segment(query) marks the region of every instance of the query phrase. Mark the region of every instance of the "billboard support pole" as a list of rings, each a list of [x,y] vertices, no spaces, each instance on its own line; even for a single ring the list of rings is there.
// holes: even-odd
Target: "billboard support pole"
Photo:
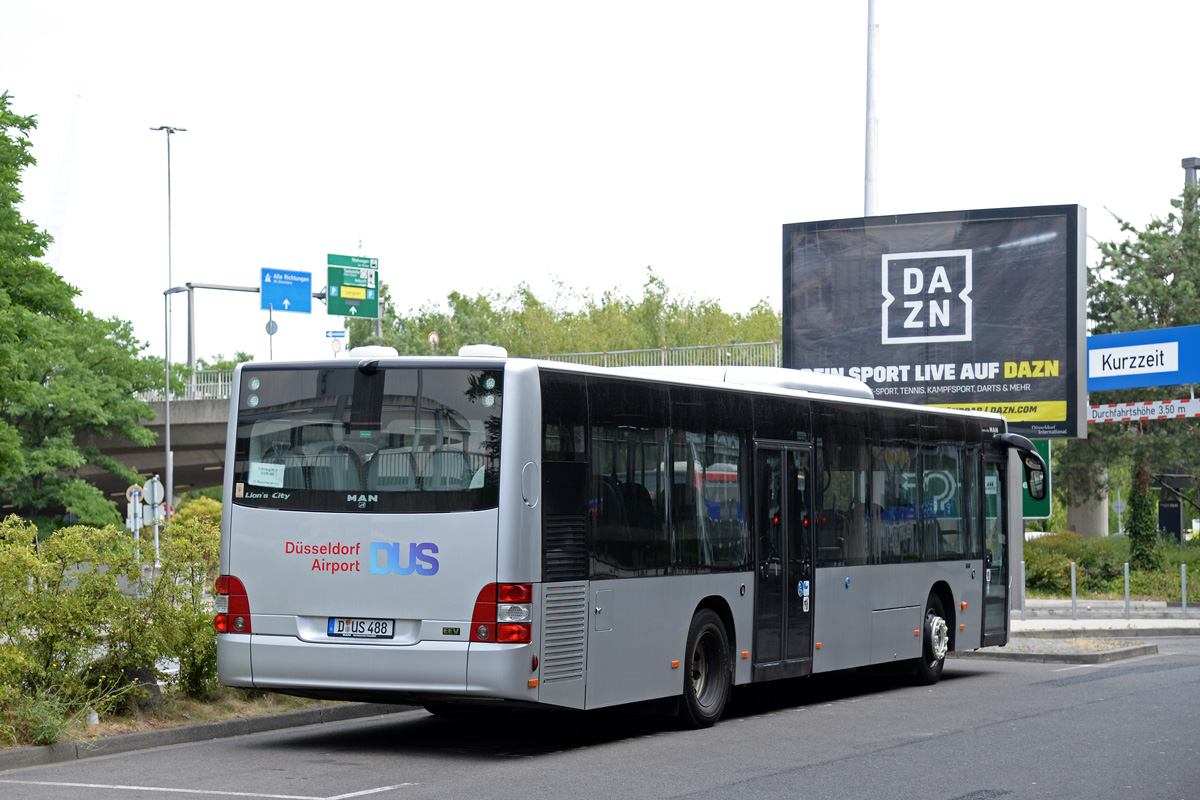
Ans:
[[[1197,180],[1197,169],[1200,168],[1200,158],[1192,157],[1182,159],[1181,165],[1185,172],[1185,195],[1187,188],[1196,186]],[[1188,206],[1184,209],[1189,213],[1195,213],[1194,203],[1189,202]]]
[[[875,102],[876,62],[879,28],[875,8],[875,0],[868,0],[867,70],[866,93],[866,120],[864,186],[864,216],[874,216],[876,212],[876,162],[878,139],[878,121]]]

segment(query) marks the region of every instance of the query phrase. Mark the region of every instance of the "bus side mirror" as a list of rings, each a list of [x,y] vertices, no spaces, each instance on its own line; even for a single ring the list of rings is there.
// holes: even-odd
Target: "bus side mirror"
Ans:
[[[1030,497],[1034,500],[1043,500],[1046,495],[1046,476],[1044,464],[1038,459],[1026,457],[1024,461],[1024,471]]]
[[[1004,445],[1018,450],[1023,464],[1025,481],[1031,500],[1044,500],[1047,492],[1047,465],[1030,440],[1018,434],[1008,433],[994,435],[995,440]]]

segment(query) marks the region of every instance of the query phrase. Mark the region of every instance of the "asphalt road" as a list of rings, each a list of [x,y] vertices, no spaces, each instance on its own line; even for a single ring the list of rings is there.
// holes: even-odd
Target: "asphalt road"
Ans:
[[[1157,638],[1158,654],[1102,665],[1075,665],[971,659],[950,660],[939,685],[915,688],[898,676],[858,672],[740,690],[724,721],[704,732],[679,730],[670,719],[616,714],[519,714],[448,721],[417,711],[162,748],[0,773],[0,799],[114,800],[160,798],[380,798],[386,800],[425,798],[875,798],[927,800],[989,800],[993,798],[1107,798],[1160,800],[1200,797],[1200,637]]]

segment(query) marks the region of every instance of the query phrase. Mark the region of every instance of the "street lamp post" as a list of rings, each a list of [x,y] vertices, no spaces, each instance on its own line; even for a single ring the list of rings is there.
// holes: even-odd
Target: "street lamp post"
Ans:
[[[1181,165],[1185,172],[1185,195],[1187,189],[1193,187],[1197,184],[1197,172],[1200,167],[1200,158],[1192,157],[1182,159]],[[1184,211],[1195,213],[1195,209],[1192,207],[1192,200],[1187,200],[1188,204]]]
[[[170,438],[170,393],[171,313],[172,275],[171,183],[170,136],[175,133],[186,131],[184,128],[171,126],[150,127],[151,131],[162,131],[166,132],[167,160],[168,239],[168,288],[164,295],[166,303],[165,316],[165,387],[164,398],[165,466],[166,488],[164,502],[164,509],[168,522],[174,486],[173,477],[173,457]]]

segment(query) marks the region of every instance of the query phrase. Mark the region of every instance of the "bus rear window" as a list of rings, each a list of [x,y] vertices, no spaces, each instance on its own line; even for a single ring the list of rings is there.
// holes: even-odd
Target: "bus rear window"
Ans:
[[[356,364],[334,368],[246,368],[242,370],[234,465],[234,504],[311,511],[385,513],[465,511],[496,507],[498,494],[503,369],[424,368],[360,368]]]

